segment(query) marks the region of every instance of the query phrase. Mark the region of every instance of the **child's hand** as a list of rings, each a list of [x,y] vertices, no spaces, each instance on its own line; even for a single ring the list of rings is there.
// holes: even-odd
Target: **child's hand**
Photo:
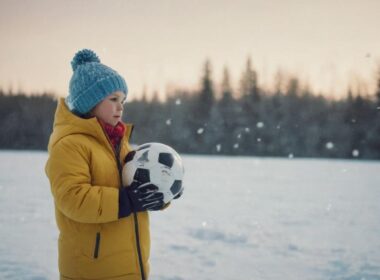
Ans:
[[[158,187],[150,182],[145,183],[141,183],[135,180],[130,186],[126,188],[133,207],[133,210],[137,212],[142,211],[151,210],[149,211],[159,210],[163,208],[164,204],[163,198],[165,198],[161,192],[158,192]]]

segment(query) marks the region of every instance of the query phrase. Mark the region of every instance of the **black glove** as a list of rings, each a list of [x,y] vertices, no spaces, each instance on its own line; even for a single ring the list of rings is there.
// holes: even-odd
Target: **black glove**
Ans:
[[[158,210],[162,209],[164,205],[163,198],[163,194],[160,192],[158,192],[158,187],[150,182],[142,183],[138,181],[134,181],[129,187],[124,187],[119,190],[119,218],[129,216],[133,212],[137,212],[150,210],[151,211]]]

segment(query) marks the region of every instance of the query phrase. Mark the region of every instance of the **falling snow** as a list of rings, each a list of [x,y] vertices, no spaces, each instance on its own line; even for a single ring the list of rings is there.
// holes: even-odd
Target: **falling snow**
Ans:
[[[257,128],[263,128],[264,127],[264,123],[263,122],[259,122],[256,124]]]
[[[334,148],[334,144],[332,142],[328,142],[327,144],[326,142],[326,148],[329,149],[333,149]]]
[[[359,154],[359,150],[355,149],[352,151],[353,158],[354,157],[358,157],[360,153]]]
[[[246,133],[249,133],[250,132],[250,128],[248,127],[246,127],[245,130]]]
[[[167,119],[166,121],[166,125],[169,125],[167,126],[171,125],[172,121],[171,119]]]
[[[199,128],[197,131],[198,134],[202,134],[204,132],[204,128]]]
[[[177,105],[181,105],[181,99],[177,98],[179,99],[176,99],[175,104]]]
[[[235,149],[239,148],[239,144],[237,143],[236,142],[233,146],[234,150]]]
[[[222,148],[221,144],[217,144],[216,147],[217,152],[220,152],[221,150],[221,146]]]

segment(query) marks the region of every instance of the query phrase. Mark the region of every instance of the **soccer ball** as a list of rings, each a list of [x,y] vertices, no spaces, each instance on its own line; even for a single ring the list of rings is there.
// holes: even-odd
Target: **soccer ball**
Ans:
[[[129,152],[125,159],[125,164],[122,171],[123,183],[124,186],[128,186],[135,180],[139,181],[143,183],[150,182],[158,187],[160,192],[164,194],[164,203],[167,203],[183,190],[182,181],[184,173],[184,169],[181,158],[177,152],[169,146],[159,143],[147,143],[137,147],[136,150]]]

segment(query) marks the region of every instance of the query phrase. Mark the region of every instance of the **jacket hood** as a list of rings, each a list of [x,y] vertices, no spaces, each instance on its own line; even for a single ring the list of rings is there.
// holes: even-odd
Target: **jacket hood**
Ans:
[[[55,114],[53,128],[53,132],[50,137],[48,148],[49,152],[51,148],[63,138],[70,135],[79,134],[87,135],[95,138],[107,145],[110,145],[101,125],[96,117],[86,119],[79,117],[71,112],[68,108],[63,97],[58,100],[58,105]],[[132,124],[122,124],[126,127],[125,131],[125,135],[129,136],[133,126]]]

